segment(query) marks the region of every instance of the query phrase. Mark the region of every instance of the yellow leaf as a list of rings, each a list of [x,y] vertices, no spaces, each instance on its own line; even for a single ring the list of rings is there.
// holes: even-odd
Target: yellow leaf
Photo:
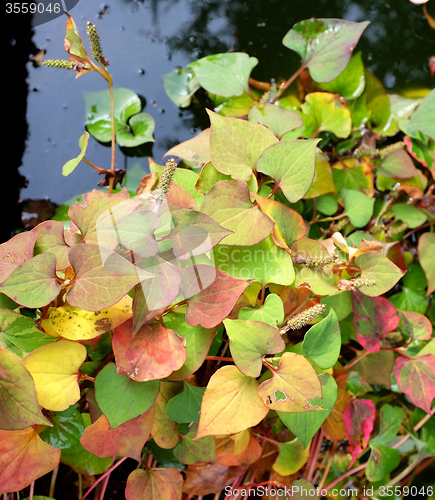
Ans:
[[[127,295],[114,305],[97,313],[83,310],[79,308],[74,308],[69,305],[62,306],[52,311],[49,318],[51,327],[58,334],[56,335],[71,340],[88,340],[96,337],[108,331],[113,329],[132,317],[132,299]]]
[[[40,326],[41,326],[46,334],[51,336],[54,337],[59,338],[60,336],[54,329],[51,325],[50,320],[48,317],[40,322]]]
[[[249,430],[245,429],[239,433],[231,436],[230,437],[234,442],[234,455],[237,455],[243,452],[247,447],[250,441],[251,434]]]
[[[67,340],[59,340],[61,341],[46,345],[32,352],[22,360],[23,363],[33,377],[39,404],[48,410],[57,411],[61,411],[65,410],[80,399],[80,393],[78,382],[79,368],[86,358],[87,353],[86,349],[83,345]]]
[[[210,379],[202,400],[199,425],[195,439],[210,435],[216,435],[235,434],[243,430],[257,425],[268,413],[268,409],[262,402],[257,393],[258,384],[256,380],[242,374],[236,366],[225,366],[217,371]]]
[[[311,444],[304,449],[302,442],[297,438],[289,442],[279,444],[279,448],[280,450],[278,458],[276,462],[273,466],[273,469],[278,472],[282,476],[287,476],[295,473],[303,467],[308,460],[310,452],[310,448]]]

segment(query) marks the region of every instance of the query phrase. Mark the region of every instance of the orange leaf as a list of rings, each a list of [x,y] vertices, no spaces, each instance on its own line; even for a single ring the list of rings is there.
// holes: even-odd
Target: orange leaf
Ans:
[[[159,470],[136,470],[129,475],[125,492],[126,500],[181,500],[182,492],[183,477],[180,471],[174,468],[166,468]]]

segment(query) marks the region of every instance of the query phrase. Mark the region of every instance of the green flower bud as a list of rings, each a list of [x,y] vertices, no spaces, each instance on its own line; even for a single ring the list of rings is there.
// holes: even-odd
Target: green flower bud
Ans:
[[[50,59],[43,61],[43,64],[48,67],[53,67],[71,70],[75,69],[74,68],[74,63],[66,60]]]
[[[338,257],[335,253],[329,255],[315,258],[309,257],[306,258],[305,266],[309,268],[322,268],[328,264],[332,263],[337,261]]]
[[[376,285],[376,280],[359,277],[354,279],[350,280],[352,288],[355,289],[361,288],[363,286],[371,287]]]
[[[91,49],[91,54],[97,61],[101,61],[103,58],[103,54],[99,37],[97,30],[95,25],[88,21],[87,26],[87,32],[90,39]]]
[[[408,223],[404,222],[398,226],[392,227],[386,232],[386,236],[388,237],[392,237],[395,236],[408,228]]]
[[[338,232],[339,231],[343,229],[350,223],[350,220],[348,216],[345,217],[335,224],[334,229],[334,231]]]
[[[327,305],[320,303],[311,307],[292,317],[288,320],[287,324],[279,333],[284,333],[290,329],[292,330],[296,330],[300,329],[321,314],[324,310]]]

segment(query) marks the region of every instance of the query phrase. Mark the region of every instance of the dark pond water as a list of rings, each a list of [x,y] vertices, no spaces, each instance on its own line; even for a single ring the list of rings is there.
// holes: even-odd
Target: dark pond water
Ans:
[[[135,166],[147,171],[149,155],[159,164],[165,152],[174,145],[190,138],[207,125],[204,114],[192,109],[180,111],[164,93],[162,75],[205,55],[232,50],[245,52],[261,61],[251,76],[263,80],[288,78],[299,65],[298,56],[282,45],[281,40],[294,23],[312,17],[335,17],[355,21],[371,21],[359,44],[366,66],[378,76],[391,92],[412,88],[433,88],[434,81],[429,74],[428,58],[435,53],[434,31],[429,27],[421,7],[406,0],[354,0],[250,0],[134,0],[82,0],[70,11],[87,45],[85,26],[88,20],[96,24],[116,87],[127,87],[144,98],[144,111],[152,115],[156,123],[155,143],[134,151],[135,157],[127,150],[117,150],[117,168],[131,169]],[[83,162],[69,178],[61,177],[62,164],[78,154],[78,139],[84,131],[85,113],[84,92],[106,89],[105,81],[94,73],[75,79],[72,72],[41,66],[36,68],[23,57],[15,74],[18,83],[8,98],[19,102],[18,129],[14,135],[20,173],[29,183],[20,192],[21,198],[48,198],[58,204],[94,188],[100,177]],[[63,47],[66,18],[63,16],[35,28],[30,39],[30,28],[23,27],[15,33],[8,33],[9,52],[28,50],[30,55],[38,49],[46,49],[45,58],[65,58]],[[87,158],[102,168],[110,166],[110,149],[91,138]],[[28,89],[27,100],[18,84],[25,79]]]

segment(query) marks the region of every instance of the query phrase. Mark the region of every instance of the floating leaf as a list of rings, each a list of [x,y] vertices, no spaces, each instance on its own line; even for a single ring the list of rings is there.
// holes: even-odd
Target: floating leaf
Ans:
[[[400,455],[399,450],[377,443],[375,444],[370,444],[371,452],[366,469],[366,473],[367,479],[371,482],[375,482],[380,481],[389,475],[400,463]]]
[[[24,489],[34,481],[55,469],[59,464],[61,451],[43,442],[36,431],[36,427],[32,426],[25,429],[12,431],[0,430],[0,492],[4,493],[14,491],[18,491]]]
[[[170,99],[180,108],[185,108],[189,106],[191,102],[191,98],[196,91],[200,88],[199,82],[192,70],[188,67],[184,68],[176,69],[169,73],[163,76],[164,88]]]
[[[418,245],[419,257],[420,263],[425,273],[428,283],[427,291],[427,295],[435,291],[435,254],[434,250],[435,246],[435,233],[425,233],[420,236]]]
[[[75,169],[81,161],[85,155],[88,144],[89,134],[86,130],[80,138],[79,141],[80,154],[75,158],[70,160],[65,164],[63,166],[62,171],[62,175],[67,176],[71,174]]]
[[[322,399],[316,399],[312,401],[312,405],[320,405],[325,411],[308,412],[298,413],[293,413],[277,412],[283,423],[300,439],[304,447],[307,448],[311,440],[332,411],[337,398],[337,385],[333,377],[326,372],[318,376],[322,387]]]
[[[305,357],[309,357],[319,365],[323,369],[331,368],[337,361],[340,353],[341,345],[341,340],[340,329],[336,314],[332,308],[327,317],[322,320],[311,327],[305,335],[302,345],[302,353]]]
[[[91,244],[81,244],[71,248],[69,256],[71,264],[75,272],[75,276],[67,293],[67,300],[71,306],[81,308],[88,311],[100,311],[109,307],[118,302],[139,282],[152,277],[151,274],[135,266],[118,254],[104,247]]]
[[[212,328],[219,324],[230,312],[238,299],[250,282],[243,279],[236,279],[216,269],[216,278],[209,286],[192,297],[188,302],[188,307],[186,311],[186,321],[193,327],[200,325],[205,328]],[[206,266],[195,266],[198,268],[202,268]]]
[[[60,337],[71,340],[83,340],[95,338],[110,330],[112,330],[122,323],[128,320],[132,315],[132,299],[127,295],[120,300],[119,302],[108,308],[94,313],[66,305],[54,309],[50,314],[50,325]]]
[[[266,298],[263,306],[257,309],[253,308],[240,308],[238,320],[247,320],[263,322],[275,328],[284,321],[284,308],[282,299],[277,295],[271,292]]]
[[[342,104],[335,94],[331,94],[322,92],[314,92],[307,94],[305,103],[301,106],[303,113],[313,116],[316,122],[316,130],[319,132],[330,132],[341,138],[347,138],[350,134],[352,125],[350,112],[348,108]]]
[[[267,407],[273,410],[284,412],[295,413],[309,411],[323,410],[322,407],[310,404],[307,399],[322,398],[321,384],[314,369],[308,361],[303,356],[289,352],[285,352],[280,359],[278,368],[274,370],[272,379],[267,380],[260,385],[258,389],[258,393],[261,399]]]
[[[183,392],[175,396],[169,400],[166,409],[167,414],[172,421],[180,423],[190,423],[195,421],[199,422],[199,413],[201,406],[202,399],[205,389],[202,387],[196,387],[184,382]]]
[[[258,60],[254,57],[250,57],[244,53],[233,52],[229,53],[216,54],[205,57],[190,64],[189,68],[193,69],[194,73],[200,84],[207,91],[224,97],[239,96],[245,91],[249,90],[248,81],[252,69],[258,64]]]
[[[292,111],[287,110],[282,107],[267,103],[261,107],[261,105],[255,103],[249,110],[248,118],[250,122],[256,123],[260,122],[272,131],[277,138],[281,139],[284,134],[299,127],[303,126],[303,122],[300,115]]]
[[[286,476],[294,474],[302,468],[308,460],[310,452],[310,447],[304,447],[300,439],[296,438],[291,441],[279,444],[279,455],[277,461],[273,464],[272,468],[282,476]]]
[[[258,384],[256,380],[242,374],[236,366],[225,366],[216,371],[210,379],[203,397],[199,426],[196,438],[212,435],[234,434],[258,424],[267,414],[269,410],[262,402],[257,393]]]
[[[207,163],[210,159],[209,155],[210,147],[210,128],[207,128],[194,137],[175,146],[166,152],[164,156],[176,156],[188,162]]]
[[[47,425],[48,423],[40,411],[32,377],[17,357],[12,353],[4,349],[0,349],[0,427],[4,430],[20,430],[36,424]]]
[[[58,296],[60,290],[60,286],[57,282],[55,273],[56,259],[54,255],[49,253],[45,253],[32,258],[16,267],[10,275],[0,285],[0,291],[21,305],[31,308],[37,308],[42,307],[48,304]]]
[[[349,404],[346,410],[343,414],[343,419],[349,444],[349,448],[352,455],[352,459],[349,468],[352,466],[360,452],[367,447],[374,424],[376,413],[376,409],[372,400],[366,400],[354,399]]]
[[[79,370],[87,355],[86,348],[80,344],[66,340],[62,340],[55,343],[46,345],[33,352],[24,358],[22,362],[32,376],[34,381],[39,404],[48,410],[57,411],[61,411],[66,409],[80,399],[80,391],[78,383]]]
[[[266,148],[258,159],[257,164],[257,170],[271,177],[282,191],[290,203],[295,203],[303,197],[309,190],[313,180],[315,164],[315,149],[319,139],[313,140],[297,140],[280,142]]]
[[[255,245],[269,236],[274,226],[272,220],[260,210],[258,205],[255,205],[250,201],[249,190],[245,182],[241,181],[229,181],[223,180],[214,185],[205,197],[200,211],[211,217],[223,227],[233,232],[224,239],[225,244],[245,246]]]
[[[413,359],[408,359],[403,357],[399,357],[394,368],[394,374],[401,391],[408,395],[412,402],[417,406],[421,408],[428,414],[431,410],[431,403],[435,396],[435,357],[431,354],[427,354]]]
[[[291,257],[288,252],[276,246],[272,238],[268,237],[257,245],[246,247],[231,247],[223,245],[219,245],[214,251],[215,267],[220,271],[228,274],[236,278],[259,281],[264,286],[270,283],[289,285],[293,283],[294,279],[294,271]]]
[[[331,93],[338,94],[347,100],[357,99],[363,92],[365,85],[364,66],[362,60],[362,53],[358,52],[352,56],[345,69],[335,79],[328,83],[316,83],[318,87]]]
[[[302,59],[303,66],[308,67],[312,78],[318,82],[331,82],[345,69],[349,62],[354,48],[369,22],[356,23],[338,19],[311,19],[297,23],[284,37],[283,44],[288,48],[297,52]]]
[[[366,226],[373,214],[373,209],[375,201],[375,198],[371,198],[360,192],[353,189],[342,189],[341,193],[344,199],[345,205],[345,209],[344,214],[348,216],[352,224],[356,227],[360,228]]]
[[[302,216],[294,210],[279,202],[257,195],[253,195],[253,197],[266,215],[275,223],[272,233],[272,237],[275,244],[284,249],[290,249],[294,242],[302,238],[306,232],[306,227]]]
[[[413,114],[410,120],[407,124],[408,128],[415,129],[421,132],[435,140],[435,127],[433,117],[435,113],[435,90],[432,90],[423,100],[417,109]]]
[[[356,290],[352,295],[352,302],[354,313],[354,317],[353,322],[357,338],[362,346],[371,352],[377,352],[380,348],[380,340],[389,333],[395,330],[399,324],[399,316],[395,307],[385,297],[377,297],[371,298]]]
[[[127,456],[132,458],[140,462],[142,450],[150,434],[154,418],[154,410],[152,409],[145,413],[113,429],[110,428],[109,422],[105,416],[101,415],[95,423],[85,429],[80,441],[83,447],[90,452],[100,457]]]
[[[195,436],[199,424],[194,423],[189,430],[187,434],[181,436],[181,441],[174,449],[174,454],[180,463],[187,464],[193,464],[205,462],[213,462],[215,459],[215,436],[207,436],[197,439]]]
[[[95,379],[95,389],[97,402],[103,413],[108,419],[112,429],[147,412],[154,405],[159,389],[159,380],[154,380],[147,382],[137,382],[128,377],[118,374],[114,363],[109,363],[100,371]]]
[[[386,257],[376,252],[371,251],[359,255],[356,260],[356,265],[360,267],[362,278],[375,281],[375,285],[369,287],[364,285],[359,289],[366,295],[375,297],[383,294],[390,290],[399,280],[404,274],[397,266]]]
[[[230,175],[233,179],[240,180],[249,181],[258,159],[263,150],[269,146],[278,142],[278,140],[273,133],[263,126],[238,119],[232,118],[225,118],[217,114],[207,110],[211,123],[210,146],[210,154],[211,160],[215,168],[223,174]]]
[[[223,319],[227,334],[230,340],[230,348],[232,356],[236,365],[244,375],[255,378],[260,376],[262,367],[262,359],[265,354],[273,354],[282,352],[285,347],[285,343],[276,327],[275,328],[259,321],[245,320],[239,320]]]
[[[128,477],[125,492],[126,500],[181,500],[182,493],[183,477],[180,471],[173,468],[165,468],[153,471],[152,469],[146,470],[139,469],[132,472]]]
[[[139,146],[145,143],[154,142],[153,131],[154,133],[155,123],[151,115],[144,113],[138,113],[130,118],[128,122],[128,130],[119,130],[116,134],[116,141],[120,147],[134,147]]]
[[[68,257],[69,247],[66,245],[64,237],[64,226],[63,222],[50,220],[37,225],[31,232],[36,234],[36,239],[34,251],[36,256],[45,252],[54,254],[56,257],[56,270],[63,270],[70,266]]]
[[[183,365],[186,359],[185,340],[175,332],[162,326],[158,322],[148,323],[141,326],[133,337],[133,319],[125,322],[116,328],[113,337],[113,348],[118,374],[127,376],[136,381],[141,382],[155,380],[166,377]]]

